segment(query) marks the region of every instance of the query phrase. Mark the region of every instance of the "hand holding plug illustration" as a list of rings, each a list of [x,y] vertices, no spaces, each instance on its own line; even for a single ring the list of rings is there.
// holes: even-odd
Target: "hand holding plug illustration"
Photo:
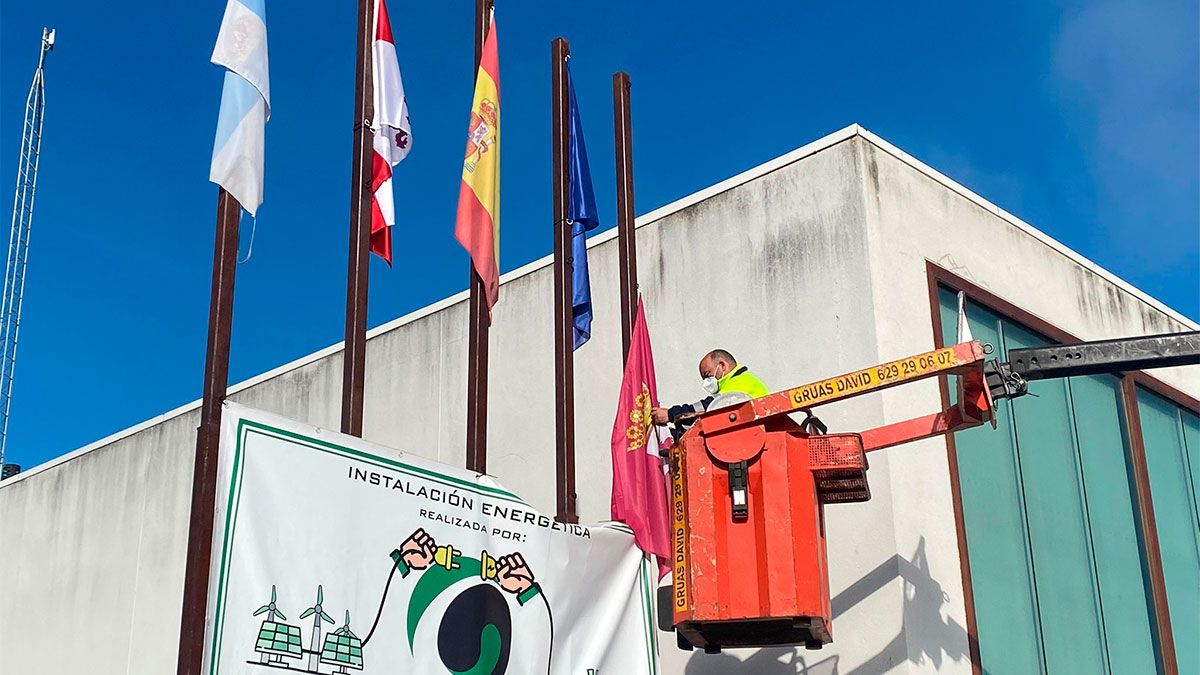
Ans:
[[[423,570],[435,564],[449,571],[460,568],[460,564],[457,559],[462,555],[462,551],[455,549],[452,545],[438,546],[433,538],[422,529],[417,529],[413,534],[409,536],[398,550],[393,551],[392,557],[398,565],[402,564],[410,570]],[[407,571],[402,568],[402,574],[406,577]]]
[[[485,579],[494,579],[500,586],[505,591],[519,595],[529,590],[534,584],[533,575],[523,557],[520,553],[516,553],[496,559],[491,558],[484,550],[482,554],[485,563],[489,561],[495,566],[490,576],[486,564],[482,575]]]
[[[494,581],[504,591],[517,596],[519,604],[523,605],[541,591],[522,553],[515,553],[497,558],[492,556],[485,550],[481,551],[479,560],[462,556],[462,551],[451,545],[439,545],[424,529],[419,528],[404,541],[400,548],[393,551],[391,556],[402,577],[407,576],[413,570],[423,570],[435,565],[449,571],[460,569],[462,561],[478,562],[480,569],[480,578],[486,581]]]
[[[423,570],[437,560],[438,552],[434,539],[422,529],[418,529],[407,538],[400,548],[391,554],[398,565],[402,562],[409,570]],[[407,570],[402,569],[402,573],[406,576]],[[443,552],[443,559],[447,557]],[[446,565],[447,570],[452,568]]]

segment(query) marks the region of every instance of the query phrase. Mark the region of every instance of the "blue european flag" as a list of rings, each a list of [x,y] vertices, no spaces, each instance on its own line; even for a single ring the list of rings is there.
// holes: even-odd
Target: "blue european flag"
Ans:
[[[573,298],[572,313],[574,329],[574,348],[578,349],[591,337],[592,305],[587,259],[586,234],[599,226],[599,221],[575,93],[568,66],[570,131],[569,160],[569,201],[566,217],[571,226],[571,252],[573,263]]]

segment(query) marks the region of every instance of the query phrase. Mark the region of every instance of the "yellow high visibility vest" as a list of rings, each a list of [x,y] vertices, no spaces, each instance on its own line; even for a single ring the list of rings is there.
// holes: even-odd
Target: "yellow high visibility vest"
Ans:
[[[744,366],[739,366],[718,380],[718,393],[723,394],[733,392],[745,393],[753,398],[757,398],[770,393],[766,386]]]

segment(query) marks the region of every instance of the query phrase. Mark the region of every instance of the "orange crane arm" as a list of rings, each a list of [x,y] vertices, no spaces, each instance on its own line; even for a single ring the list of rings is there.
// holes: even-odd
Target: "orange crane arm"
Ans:
[[[977,341],[971,341],[880,364],[760,397],[739,405],[706,412],[697,422],[703,435],[713,435],[749,425],[759,424],[772,417],[808,410],[814,407],[878,391],[925,378],[943,375],[978,375],[982,382],[985,355],[983,345]]]

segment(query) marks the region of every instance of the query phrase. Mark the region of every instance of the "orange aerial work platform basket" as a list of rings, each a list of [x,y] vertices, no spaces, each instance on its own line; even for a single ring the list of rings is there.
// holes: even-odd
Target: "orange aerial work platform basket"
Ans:
[[[671,596],[674,626],[682,641],[710,652],[723,648],[794,645],[818,648],[832,641],[824,505],[870,500],[867,451],[950,432],[992,420],[992,401],[983,371],[984,349],[979,342],[969,342],[828,379],[705,413],[672,449],[670,457],[672,479],[674,574]],[[958,404],[928,416],[858,433],[823,434],[794,422],[787,414],[925,378],[960,374]]]

